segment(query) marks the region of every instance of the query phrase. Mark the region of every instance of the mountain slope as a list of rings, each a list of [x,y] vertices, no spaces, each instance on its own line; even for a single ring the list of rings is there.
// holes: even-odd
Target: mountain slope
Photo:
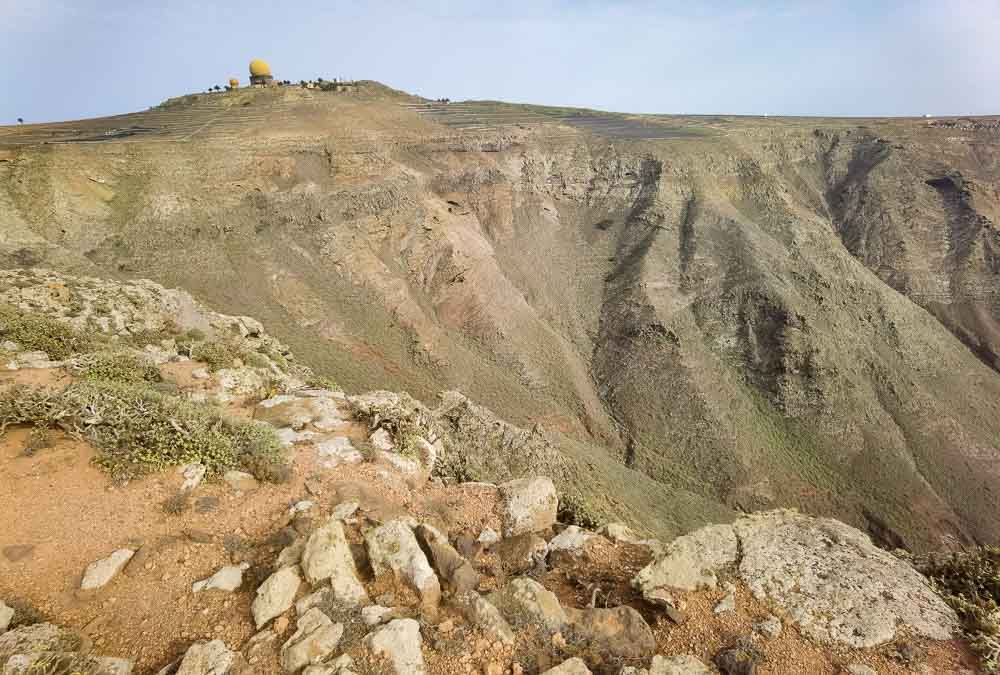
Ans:
[[[246,92],[178,104],[156,118],[162,133],[94,143],[18,144],[16,133],[0,135],[0,258],[7,267],[38,265],[124,277],[146,277],[191,291],[217,308],[258,317],[309,364],[333,375],[349,390],[404,389],[423,400],[455,388],[519,426],[538,425],[598,474],[626,471],[603,491],[610,509],[618,493],[667,515],[673,503],[702,504],[667,526],[683,530],[733,509],[797,506],[864,526],[887,544],[923,548],[997,539],[1000,505],[992,489],[1000,434],[994,259],[998,139],[991,127],[962,129],[910,120],[802,120],[719,118],[640,118],[482,103],[455,109],[413,106],[415,100],[370,83],[349,95],[297,90]],[[629,494],[628,467],[652,480]]]

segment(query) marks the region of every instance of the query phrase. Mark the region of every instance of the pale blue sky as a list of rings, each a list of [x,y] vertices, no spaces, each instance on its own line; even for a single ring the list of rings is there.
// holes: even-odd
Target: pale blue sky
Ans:
[[[916,0],[912,2],[683,2],[562,0],[525,2],[345,2],[330,0],[299,2],[228,2],[88,0],[0,0],[0,124],[86,117],[144,109],[171,96],[204,89],[235,75],[245,82],[247,63],[256,56],[270,61],[276,77],[295,81],[319,76],[376,79],[400,89],[430,97],[485,98],[641,112],[851,115],[1000,114],[1000,0]]]

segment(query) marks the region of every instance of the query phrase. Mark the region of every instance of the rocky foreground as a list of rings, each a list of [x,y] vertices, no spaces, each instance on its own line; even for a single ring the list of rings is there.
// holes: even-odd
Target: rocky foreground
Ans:
[[[25,273],[1,299],[24,311],[113,337],[112,346],[153,367],[157,390],[187,403],[224,407],[277,439],[288,471],[260,475],[214,455],[168,467],[153,463],[89,494],[117,516],[96,524],[73,512],[71,493],[42,495],[29,486],[39,470],[50,487],[82,471],[58,466],[66,453],[94,452],[97,463],[121,450],[106,446],[111,419],[58,410],[49,444],[0,455],[11,526],[0,538],[0,660],[4,675],[35,673],[223,675],[229,673],[302,673],[309,675],[476,673],[495,675],[606,673],[665,675],[709,673],[974,673],[975,661],[958,638],[959,618],[908,561],[873,545],[867,535],[838,521],[782,510],[757,513],[661,542],[618,522],[592,524],[578,506],[567,509],[558,478],[525,471],[524,467],[560,466],[545,444],[453,393],[434,411],[403,394],[379,391],[353,396],[318,381],[254,321],[210,313],[187,296],[149,284],[127,284]],[[54,398],[96,374],[91,365],[101,352],[51,354],[7,338],[2,345],[6,370],[0,388],[46,386]],[[241,349],[202,361],[220,350],[198,341],[185,347],[175,334],[138,347],[124,337],[161,331],[168,316],[189,323],[170,329],[236,336]],[[21,538],[40,537],[39,511],[48,519],[77,516],[52,532],[65,543],[59,551]],[[511,479],[498,484],[473,480],[479,465],[506,461]],[[30,434],[23,416],[1,420],[7,450]],[[50,558],[72,559],[75,549],[103,552],[74,568],[53,565]],[[164,427],[182,438],[192,430],[173,419]],[[35,389],[22,389],[22,401],[38,401]],[[162,510],[154,502],[169,493]]]

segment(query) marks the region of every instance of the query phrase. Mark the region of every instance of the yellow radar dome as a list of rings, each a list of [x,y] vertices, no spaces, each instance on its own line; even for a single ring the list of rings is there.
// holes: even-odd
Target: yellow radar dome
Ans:
[[[229,81],[229,86],[232,88],[237,88],[239,85],[239,80],[236,78],[230,78]]]
[[[251,62],[249,68],[251,75],[257,77],[271,77],[271,70],[268,64],[264,60],[256,59]]]

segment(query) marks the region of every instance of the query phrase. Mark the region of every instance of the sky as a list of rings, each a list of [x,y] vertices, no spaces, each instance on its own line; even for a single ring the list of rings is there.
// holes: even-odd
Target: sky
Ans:
[[[490,99],[649,113],[859,116],[1000,113],[1000,0],[829,1],[771,2],[621,0],[402,1],[196,2],[189,0],[0,0],[0,124],[81,118],[143,110],[170,97],[224,84],[233,75],[245,83],[250,59],[268,60],[277,79],[337,78],[376,79],[395,88],[431,98]]]

